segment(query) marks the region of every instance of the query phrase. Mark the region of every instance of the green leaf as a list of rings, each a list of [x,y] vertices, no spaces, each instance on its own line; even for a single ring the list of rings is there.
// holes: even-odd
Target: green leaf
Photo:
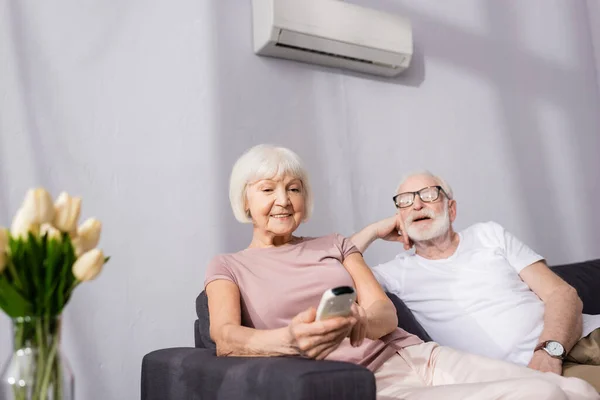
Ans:
[[[28,255],[29,264],[25,266],[29,273],[33,288],[32,293],[33,303],[33,307],[37,315],[43,315],[44,290],[43,286],[44,282],[44,274],[45,272],[43,264],[45,256],[44,242],[42,242],[30,232],[28,241],[25,244],[25,250]]]
[[[45,296],[44,301],[44,308],[47,314],[53,315],[58,307],[56,304],[56,291],[61,277],[60,272],[60,267],[62,264],[62,243],[54,238],[46,241],[46,258],[44,262],[45,268],[45,277],[44,292]]]
[[[62,262],[60,266],[60,276],[58,288],[56,293],[57,297],[57,309],[59,313],[68,302],[75,277],[72,272],[72,267],[76,259],[73,247],[69,236],[65,236],[63,241],[62,252]]]
[[[17,283],[18,287],[26,298],[30,298],[31,286],[31,280],[29,275],[27,266],[28,264],[28,258],[25,247],[25,242],[22,238],[18,238],[9,242],[11,253],[11,269],[13,273],[14,282]]]
[[[23,294],[19,291],[2,276],[0,276],[0,306],[6,313],[8,315],[13,318],[23,316],[32,315],[33,311],[30,303]]]

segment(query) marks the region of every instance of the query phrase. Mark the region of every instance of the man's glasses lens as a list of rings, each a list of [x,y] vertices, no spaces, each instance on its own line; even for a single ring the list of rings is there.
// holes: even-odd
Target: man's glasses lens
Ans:
[[[432,202],[438,199],[440,190],[440,188],[436,186],[424,188],[417,192],[412,192],[402,193],[396,196],[395,201],[397,207],[402,208],[407,207],[413,204],[415,195],[419,195],[420,199],[424,202]]]
[[[439,189],[436,187],[428,187],[430,188],[425,188],[418,192],[421,199],[422,200],[426,202],[430,202],[434,201],[438,198],[439,194]]]

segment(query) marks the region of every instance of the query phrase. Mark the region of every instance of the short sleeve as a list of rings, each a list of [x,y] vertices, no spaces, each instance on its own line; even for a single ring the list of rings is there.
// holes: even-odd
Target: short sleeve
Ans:
[[[402,286],[398,277],[394,276],[390,272],[390,263],[394,263],[392,262],[384,264],[381,264],[371,268],[371,270],[379,283],[386,292],[393,293],[400,297],[402,296]],[[400,270],[399,268],[395,268],[396,272],[396,275],[399,274]]]
[[[237,284],[235,277],[225,260],[223,256],[220,255],[213,258],[209,263],[206,271],[204,285],[205,288],[212,281],[221,279],[228,280],[232,282]]]
[[[493,228],[501,245],[504,249],[506,258],[510,265],[519,273],[526,267],[536,262],[545,259],[535,252],[529,247],[497,223],[491,222],[489,223]]]
[[[345,258],[352,254],[357,253],[361,254],[357,247],[347,238],[339,234],[335,234],[336,240],[341,253],[342,258],[341,261],[345,260]]]

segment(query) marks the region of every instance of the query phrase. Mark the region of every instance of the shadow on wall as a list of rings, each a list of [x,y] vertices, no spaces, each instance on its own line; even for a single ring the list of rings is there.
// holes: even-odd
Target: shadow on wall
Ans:
[[[548,137],[536,114],[540,103],[552,104],[560,110],[569,127],[576,135],[571,147],[556,158],[582,161],[572,170],[582,179],[574,184],[585,210],[594,210],[593,201],[600,196],[600,186],[591,183],[597,181],[596,171],[600,170],[600,160],[592,153],[600,147],[598,135],[583,136],[582,132],[599,132],[598,119],[592,127],[589,122],[594,120],[589,107],[575,107],[595,99],[580,98],[580,92],[589,85],[589,74],[583,74],[589,43],[580,43],[577,49],[578,68],[570,69],[548,62],[523,48],[518,36],[518,27],[506,4],[488,0],[484,7],[489,19],[489,34],[484,36],[472,34],[452,25],[390,0],[381,0],[371,3],[373,7],[405,15],[412,21],[417,50],[413,64],[407,73],[392,80],[363,75],[359,77],[405,86],[419,86],[425,78],[426,65],[423,50],[429,59],[435,59],[490,82],[497,96],[505,127],[508,158],[512,158],[511,173],[520,194],[519,198],[505,199],[523,207],[528,218],[523,224],[537,234],[532,247],[544,249],[547,257],[557,261],[567,261],[564,256],[573,253],[564,237],[567,225],[561,216],[565,214],[563,199],[553,173],[553,160],[541,151]],[[229,175],[233,162],[245,150],[254,144],[269,142],[294,148],[316,171],[330,164],[327,152],[315,152],[324,141],[313,128],[311,119],[322,111],[319,107],[303,108],[316,93],[309,87],[294,85],[290,82],[307,82],[320,85],[313,71],[330,71],[341,76],[360,76],[355,73],[289,61],[259,58],[252,53],[251,14],[249,3],[241,6],[234,0],[213,2],[215,21],[229,20],[242,29],[232,30],[216,24],[218,78],[216,84],[218,94],[218,146],[215,150],[222,157],[218,175],[221,182],[219,218],[225,225],[222,230],[224,249],[234,251],[245,247],[250,239],[250,233],[239,234],[240,226],[232,216],[227,196]],[[600,239],[600,220],[595,216],[579,223],[579,237],[583,238],[582,253],[594,252],[594,243]],[[569,8],[575,21],[586,20],[584,3],[572,3]],[[338,120],[338,125],[349,131],[347,120]],[[315,187],[319,187],[319,176],[313,176]],[[289,98],[281,99],[281,93],[289,93]],[[327,221],[328,215],[314,215]],[[343,79],[338,79],[336,84],[343,87]],[[353,140],[345,131],[346,140]],[[318,105],[320,99],[314,99],[313,104]],[[244,90],[236,91],[238,84]]]

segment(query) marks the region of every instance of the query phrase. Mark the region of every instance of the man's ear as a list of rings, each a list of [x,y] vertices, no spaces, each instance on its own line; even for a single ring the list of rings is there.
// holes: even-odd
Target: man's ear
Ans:
[[[448,212],[451,224],[456,219],[457,211],[457,204],[456,200],[452,200],[454,199],[448,201]]]

